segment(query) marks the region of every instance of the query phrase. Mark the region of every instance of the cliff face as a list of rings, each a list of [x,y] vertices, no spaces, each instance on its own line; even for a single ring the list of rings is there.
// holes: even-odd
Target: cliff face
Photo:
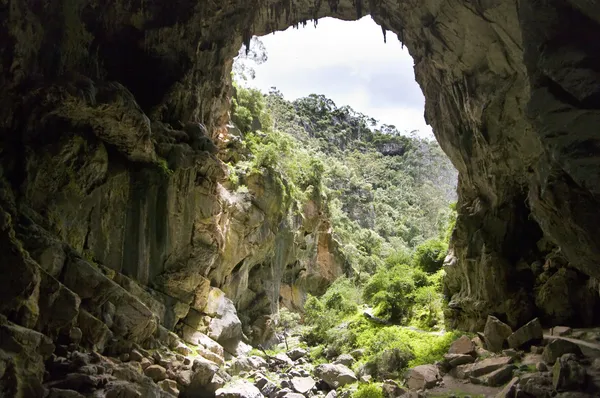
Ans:
[[[243,310],[255,305],[269,313],[282,290],[285,302],[298,304],[298,286],[319,289],[342,271],[331,253],[333,244],[325,220],[309,222],[316,210],[305,208],[303,217],[293,221],[274,209],[280,194],[266,176],[251,188],[259,200],[232,194],[221,186],[227,173],[216,152],[227,134],[231,62],[244,40],[326,15],[352,20],[370,12],[384,30],[395,32],[415,58],[415,73],[427,99],[425,114],[443,148],[459,171],[459,218],[446,268],[450,325],[468,329],[480,328],[487,314],[493,313],[514,326],[527,321],[535,312],[548,322],[594,322],[597,303],[600,253],[598,199],[598,139],[594,129],[600,116],[600,61],[597,41],[589,40],[600,33],[600,5],[585,0],[507,1],[420,0],[390,1],[190,1],[29,1],[1,0],[0,5],[0,193],[1,311],[11,321],[52,336],[76,322],[85,332],[99,331],[140,342],[177,323],[223,334],[222,341],[239,336],[239,322],[210,326],[221,315],[211,310],[209,296],[220,302],[219,287]],[[103,345],[105,337],[94,335],[93,343]],[[291,271],[281,268],[300,258]]]

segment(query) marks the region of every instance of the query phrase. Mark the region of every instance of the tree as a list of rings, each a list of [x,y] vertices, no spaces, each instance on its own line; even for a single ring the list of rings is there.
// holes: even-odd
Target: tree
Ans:
[[[255,78],[256,74],[255,69],[251,66],[252,64],[259,65],[265,63],[268,59],[268,54],[263,42],[258,37],[253,36],[248,45],[249,46],[243,45],[234,61],[233,68],[233,72],[235,80],[240,80],[247,81]]]

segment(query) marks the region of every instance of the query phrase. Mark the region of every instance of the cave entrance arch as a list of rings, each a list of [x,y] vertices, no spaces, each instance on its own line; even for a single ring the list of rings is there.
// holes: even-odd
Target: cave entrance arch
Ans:
[[[134,100],[142,112],[133,119],[119,119],[133,132],[125,142],[112,142],[125,147],[124,156],[138,165],[152,161],[152,127],[164,122],[178,130],[189,121],[204,123],[214,138],[227,125],[231,63],[242,43],[255,35],[262,35],[327,16],[353,21],[369,13],[382,28],[399,36],[415,60],[415,76],[426,98],[425,115],[439,143],[459,172],[459,217],[452,250],[456,260],[448,266],[447,292],[451,299],[450,314],[454,326],[470,329],[480,329],[487,313],[498,314],[515,327],[539,312],[552,322],[571,321],[578,290],[595,291],[595,280],[600,278],[600,214],[597,210],[600,185],[597,126],[600,104],[599,43],[588,38],[600,36],[600,4],[581,0],[514,1],[416,0],[318,0],[198,1],[109,2],[100,9],[95,1],[83,0],[70,4],[54,2],[43,9],[32,2],[13,2],[3,9],[2,43],[0,83],[2,147],[16,147],[3,161],[14,186],[21,186],[24,171],[13,172],[25,143],[49,144],[55,137],[30,135],[44,110],[34,91],[68,76],[75,81],[68,89],[85,96],[89,80],[105,84],[102,91],[108,99],[128,88],[122,103]],[[531,267],[533,256],[544,264],[552,251],[561,259],[551,270],[565,269],[564,262],[577,274],[571,279],[556,276],[553,283],[558,287],[543,298],[535,297],[535,282],[514,285],[521,271]],[[569,304],[558,311],[548,297],[560,297],[560,302]],[[102,130],[104,140],[112,139],[107,130]],[[587,315],[574,320],[590,323]],[[48,198],[34,198],[41,204]]]

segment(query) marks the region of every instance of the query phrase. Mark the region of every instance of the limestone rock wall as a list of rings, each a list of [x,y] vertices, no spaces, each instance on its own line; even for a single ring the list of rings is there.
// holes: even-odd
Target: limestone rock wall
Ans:
[[[211,327],[203,316],[212,289],[221,288],[241,310],[258,307],[268,312],[277,306],[280,292],[288,305],[298,306],[303,290],[319,291],[341,271],[326,222],[310,222],[305,208],[292,218],[273,210],[280,195],[267,178],[248,182],[255,199],[230,193],[223,185],[226,175],[218,150],[227,131],[232,56],[252,34],[265,34],[327,15],[352,20],[369,13],[386,30],[398,36],[414,57],[416,77],[427,99],[425,114],[443,148],[459,171],[459,217],[446,267],[450,326],[478,330],[489,313],[515,326],[538,314],[546,322],[596,322],[600,252],[597,189],[597,125],[600,70],[596,37],[600,30],[600,6],[585,0],[508,1],[420,0],[333,0],[179,1],[34,1],[0,0],[0,183],[2,276],[1,312],[20,325],[53,335],[76,320],[101,346],[110,335],[141,341],[155,330],[177,324]],[[81,281],[94,281],[93,286],[82,286]]]

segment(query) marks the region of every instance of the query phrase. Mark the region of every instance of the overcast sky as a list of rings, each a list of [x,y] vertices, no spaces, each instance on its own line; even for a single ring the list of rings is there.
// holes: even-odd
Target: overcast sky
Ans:
[[[256,72],[256,78],[247,83],[267,93],[272,86],[277,87],[289,101],[312,93],[323,94],[333,100],[337,106],[349,105],[357,111],[376,118],[382,123],[393,124],[401,131],[419,130],[421,136],[431,136],[431,128],[424,122],[424,96],[414,79],[413,60],[406,49],[402,47],[395,34],[388,32],[386,45],[381,29],[368,15],[359,21],[349,22],[329,18],[321,19],[316,28],[311,24],[299,29],[290,28],[285,31],[261,37],[268,54],[268,61],[261,65],[252,65]]]

